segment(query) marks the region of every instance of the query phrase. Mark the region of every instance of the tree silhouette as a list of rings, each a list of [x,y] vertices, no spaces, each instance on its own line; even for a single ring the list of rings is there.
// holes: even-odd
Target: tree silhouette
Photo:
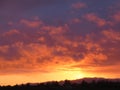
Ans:
[[[72,81],[66,80],[62,83],[64,84],[60,84],[59,82],[55,81],[45,83],[41,83],[33,85],[29,83],[25,84],[18,85],[12,86],[0,86],[0,90],[120,90],[120,81],[114,82],[106,80],[94,81],[93,79],[93,81],[89,83],[84,80],[80,83],[73,83]]]

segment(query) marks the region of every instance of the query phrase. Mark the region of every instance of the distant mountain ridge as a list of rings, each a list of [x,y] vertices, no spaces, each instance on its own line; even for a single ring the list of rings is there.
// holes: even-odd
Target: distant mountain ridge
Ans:
[[[66,80],[71,82],[72,83],[77,83],[78,84],[83,82],[84,81],[88,83],[90,83],[94,81],[95,82],[103,81],[116,82],[120,82],[120,78],[113,78],[115,79],[107,78],[96,78],[98,77],[91,78],[88,77],[79,79],[71,80],[67,80],[69,79],[58,81],[52,81],[42,82],[40,82],[45,84],[45,83],[58,82],[59,84],[63,84]],[[35,85],[40,84],[40,83],[28,83],[31,85]]]
[[[116,82],[120,82],[120,78],[113,79],[105,78],[98,78],[94,77],[96,78],[85,78],[73,80],[70,82],[77,83],[81,83],[82,81],[86,81],[87,83],[91,83],[93,81],[97,82],[100,81],[107,81]]]
[[[72,80],[68,80],[72,83],[82,83],[82,81],[84,81],[88,83],[90,83],[94,81],[96,82],[100,81],[104,81],[115,82],[120,82],[120,78],[113,78],[115,79],[107,78],[96,78],[98,77],[91,78],[87,77],[85,78],[78,79]],[[64,83],[64,81],[59,81],[59,83]]]

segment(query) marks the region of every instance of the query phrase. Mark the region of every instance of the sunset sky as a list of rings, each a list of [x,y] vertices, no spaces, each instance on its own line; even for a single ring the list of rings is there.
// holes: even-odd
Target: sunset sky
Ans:
[[[34,83],[35,82],[41,82],[55,80],[73,79],[77,79],[85,77],[95,77],[116,78],[120,78],[120,0],[0,0],[0,85],[11,85],[25,83],[30,82]]]

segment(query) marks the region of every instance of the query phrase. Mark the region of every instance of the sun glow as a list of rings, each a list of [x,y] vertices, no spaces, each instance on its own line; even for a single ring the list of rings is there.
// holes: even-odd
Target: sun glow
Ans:
[[[85,74],[79,69],[80,70],[74,69],[66,69],[66,70],[59,72],[62,74],[62,78],[65,79],[73,80],[74,79],[79,79],[85,77]]]
[[[66,76],[67,77],[69,78],[67,79],[79,79],[84,77],[84,74],[80,71],[67,71],[65,72]]]
[[[31,74],[17,75],[9,75],[1,76],[4,78],[0,79],[3,81],[1,82],[0,80],[0,85],[14,85],[24,83],[29,83],[27,82],[34,83],[41,82],[52,81],[56,81],[67,80],[65,79],[70,80],[79,79],[84,77],[85,76],[83,72],[79,70],[80,71],[76,70],[64,70],[66,71],[61,70],[60,71],[45,73],[37,73]]]

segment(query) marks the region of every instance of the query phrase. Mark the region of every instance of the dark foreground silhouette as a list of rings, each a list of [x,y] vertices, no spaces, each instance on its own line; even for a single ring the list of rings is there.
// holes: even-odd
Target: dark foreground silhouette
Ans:
[[[32,84],[30,83],[18,85],[12,86],[0,86],[0,90],[120,90],[120,83],[119,79],[118,81],[112,81],[104,79],[105,80],[92,80],[91,82],[85,81],[84,79],[80,81],[78,80],[77,82],[73,82],[68,80],[62,81],[64,82],[59,82],[55,81],[43,83],[36,84]]]

